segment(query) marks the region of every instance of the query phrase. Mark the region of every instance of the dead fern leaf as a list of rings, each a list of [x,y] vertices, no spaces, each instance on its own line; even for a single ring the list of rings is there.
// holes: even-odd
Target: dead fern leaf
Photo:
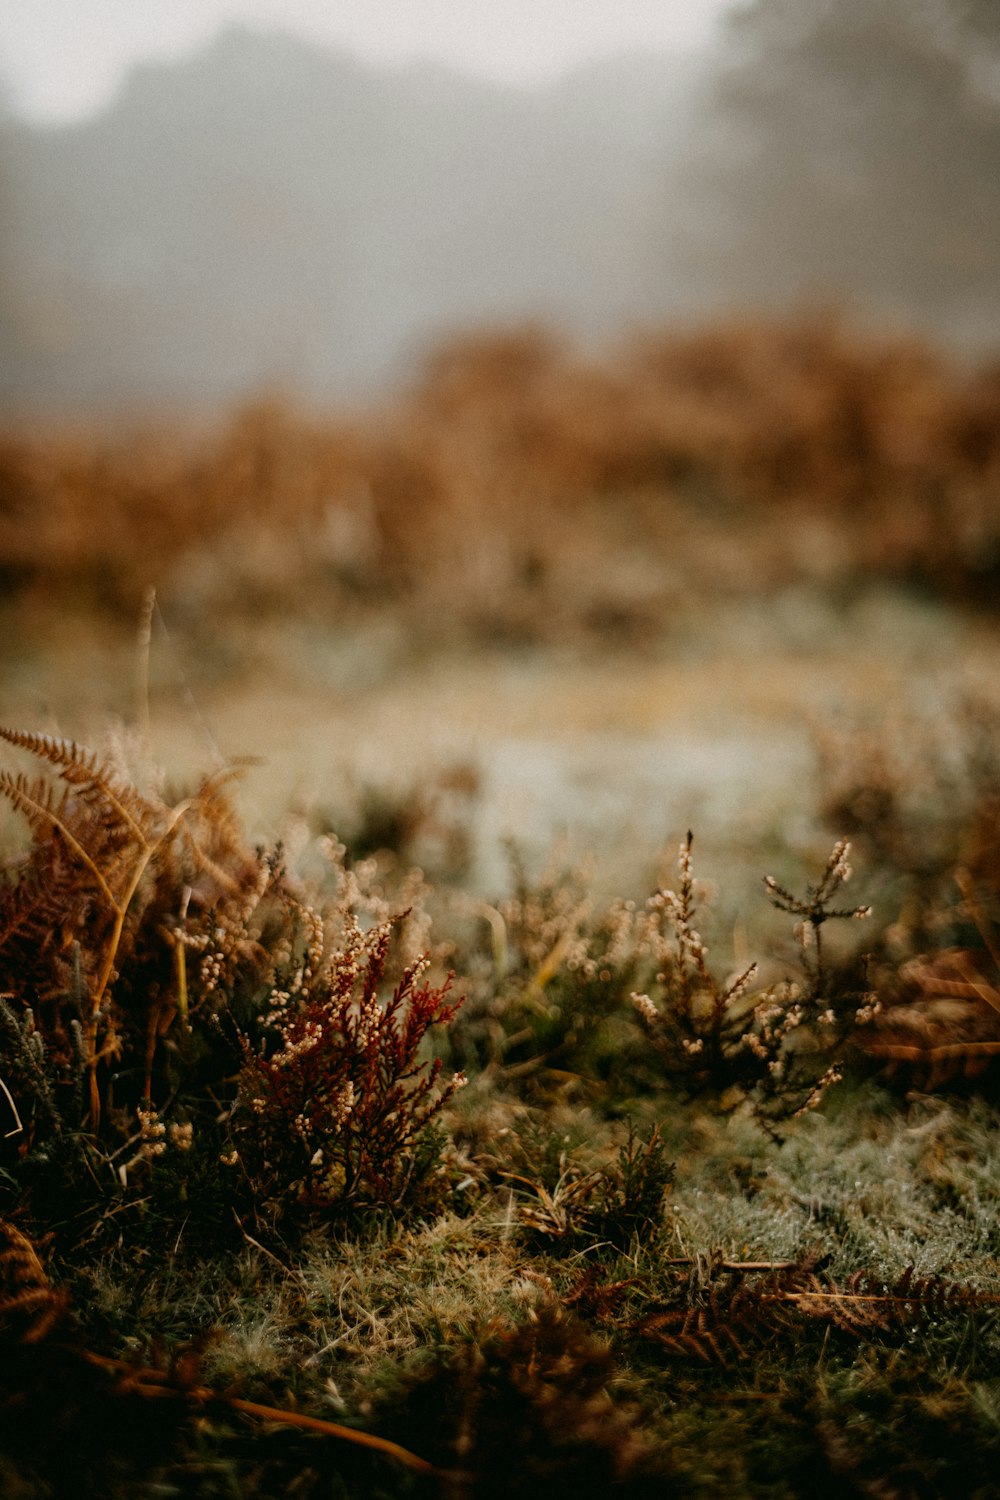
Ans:
[[[127,1049],[140,1055],[144,1099],[150,1099],[157,1043],[177,1017],[187,1026],[191,1010],[185,944],[209,939],[246,946],[246,903],[260,888],[265,858],[244,846],[227,793],[235,772],[228,769],[204,780],[194,794],[173,805],[133,784],[119,766],[74,742],[16,729],[0,728],[0,739],[45,761],[57,779],[0,771],[0,793],[24,818],[34,838],[31,847],[0,883],[0,980],[14,1010],[24,1008],[59,1072],[68,1075],[77,1063],[69,1032],[75,1024],[83,1028],[89,1123],[96,1132],[102,1117],[102,1064]]]
[[[916,988],[916,995],[886,1009],[876,1029],[857,1040],[867,1054],[886,1063],[890,1073],[904,1068],[915,1074],[924,1090],[931,1091],[959,1077],[977,1078],[1000,1053],[1000,989],[979,972],[976,953],[950,948],[930,958],[922,957],[903,966],[900,978]]]
[[[779,1337],[793,1336],[803,1319],[828,1325],[855,1340],[886,1338],[937,1317],[1000,1306],[1000,1296],[934,1275],[919,1277],[911,1265],[889,1286],[867,1270],[854,1273],[844,1286],[817,1273],[814,1259],[808,1257],[796,1264],[778,1267],[761,1275],[756,1269],[739,1270],[729,1262],[723,1279],[710,1286],[704,1300],[694,1307],[656,1311],[633,1326],[638,1335],[654,1342],[668,1355],[726,1367],[732,1357],[746,1358],[750,1344],[772,1343]]]
[[[32,1241],[9,1220],[0,1219],[0,1337],[12,1337],[21,1344],[33,1344],[41,1341],[65,1312],[68,1301],[66,1294],[53,1288]]]
[[[710,1305],[681,1312],[664,1312],[643,1320],[636,1329],[641,1336],[658,1344],[666,1354],[676,1357],[692,1358],[704,1363],[729,1368],[731,1354],[741,1360],[748,1353],[731,1323],[717,1306]]]

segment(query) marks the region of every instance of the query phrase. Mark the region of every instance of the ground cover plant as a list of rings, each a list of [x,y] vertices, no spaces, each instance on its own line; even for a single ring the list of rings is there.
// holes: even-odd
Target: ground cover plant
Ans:
[[[441,906],[403,864],[348,851],[327,832],[306,849],[256,847],[244,837],[221,770],[182,793],[168,789],[134,736],[93,749],[27,731],[3,730],[10,761],[0,788],[23,830],[5,865],[0,918],[3,1143],[0,1165],[0,1451],[8,1493],[140,1494],[538,1496],[564,1484],[591,1495],[991,1494],[1000,1443],[997,1113],[991,1052],[961,1028],[996,1015],[996,860],[990,860],[993,793],[981,743],[965,740],[966,799],[955,799],[936,887],[888,857],[907,832],[835,845],[812,869],[759,882],[760,914],[791,929],[779,952],[763,942],[757,967],[733,960],[687,835],[664,884],[644,899],[598,900],[580,870],[515,868],[510,891],[488,905],[451,893]],[[899,1018],[961,984],[962,1018],[909,1029],[920,1058],[900,1053]],[[903,907],[868,909],[868,891],[903,893]],[[878,771],[904,809],[906,771]]]

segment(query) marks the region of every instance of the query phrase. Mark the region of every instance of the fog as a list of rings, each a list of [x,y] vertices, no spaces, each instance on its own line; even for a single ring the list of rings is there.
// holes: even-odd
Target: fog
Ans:
[[[185,58],[136,66],[117,95],[94,117],[61,126],[30,124],[9,110],[0,132],[0,407],[9,413],[211,408],[265,387],[316,403],[362,400],[406,376],[425,351],[455,330],[540,323],[584,341],[615,339],[646,325],[689,321],[746,307],[834,304],[860,320],[921,328],[958,345],[990,343],[1000,331],[1000,27],[991,9],[945,1],[907,8],[897,0],[797,5],[761,0],[732,21],[720,45],[682,54],[631,53],[591,64],[556,81],[520,87],[460,74],[432,62],[382,66],[279,31],[230,28]]]

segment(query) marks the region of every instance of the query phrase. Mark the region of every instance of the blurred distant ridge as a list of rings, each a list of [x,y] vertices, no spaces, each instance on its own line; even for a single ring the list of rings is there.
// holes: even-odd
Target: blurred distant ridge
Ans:
[[[754,0],[735,9],[724,43],[712,54],[611,58],[542,88],[500,87],[424,63],[386,71],[287,35],[232,28],[186,60],[137,68],[102,114],[70,127],[35,128],[10,116],[0,121],[0,414],[213,408],[264,388],[316,402],[364,400],[456,331],[541,323],[580,339],[744,308],[787,311],[795,303],[846,308],[856,318],[914,328],[966,347],[1000,344],[1000,4],[981,0]]]
[[[585,335],[664,313],[675,294],[662,274],[651,221],[660,219],[666,178],[698,85],[698,69],[671,58],[621,58],[542,89],[503,88],[423,64],[387,73],[289,36],[231,29],[190,60],[136,69],[106,112],[73,127],[39,129],[9,120],[0,134],[0,341],[0,401],[8,408],[156,404],[225,399],[266,384],[321,398],[366,392],[412,350],[456,327],[540,318]]]

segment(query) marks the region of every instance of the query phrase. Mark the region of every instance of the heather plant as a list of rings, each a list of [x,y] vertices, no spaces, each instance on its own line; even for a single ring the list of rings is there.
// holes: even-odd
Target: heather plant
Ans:
[[[850,1035],[876,1012],[856,963],[844,969],[827,961],[823,928],[829,920],[867,918],[868,907],[836,908],[830,903],[850,874],[846,840],[836,844],[819,883],[800,898],[772,881],[766,885],[773,904],[795,917],[796,976],[762,985],[756,962],[721,979],[712,968],[700,929],[707,910],[704,888],[693,874],[691,834],[680,847],[678,889],[660,889],[642,906],[632,900],[595,903],[584,869],[568,870],[555,857],[534,881],[516,861],[514,890],[508,899],[477,909],[490,951],[467,955],[472,1001],[450,1039],[456,1059],[486,1069],[494,1081],[541,1098],[547,1092],[572,1090],[586,1098],[600,1094],[609,1106],[655,1089],[664,1076],[684,1094],[751,1099],[762,1119],[814,1108],[841,1074],[834,1055]],[[630,999],[653,1049],[642,1049],[623,1021],[623,1003]]]
[[[419,983],[428,961],[410,964],[386,1000],[379,995],[393,931],[387,923],[364,932],[350,920],[342,943],[331,953],[325,952],[322,919],[306,910],[314,935],[304,958],[269,996],[261,1045],[242,1036],[243,1064],[233,1122],[233,1167],[240,1161],[261,1195],[323,1211],[382,1205],[396,1208],[417,1196],[429,1171],[438,1164],[440,1142],[431,1137],[431,1126],[466,1079],[460,1073],[441,1081],[441,1059],[421,1059],[420,1049],[431,1026],[449,1024],[460,1004],[448,999],[450,980],[439,986]]]
[[[344,846],[326,837],[315,854],[323,906],[311,905],[286,866],[292,847],[269,854],[246,846],[220,773],[176,803],[128,773],[127,766],[67,741],[3,730],[5,740],[49,763],[56,777],[0,774],[0,789],[27,821],[34,837],[26,853],[11,862],[0,895],[0,1035],[7,1191],[29,1191],[46,1213],[87,1184],[99,1217],[108,1198],[152,1193],[166,1215],[192,1197],[219,1205],[278,1200],[324,1207],[372,1202],[394,1206],[437,1166],[440,1143],[429,1128],[462,1081],[438,1082],[441,1062],[416,1056],[429,1027],[454,1016],[447,985],[421,984],[428,923],[420,875],[400,879],[403,908],[380,891],[375,861],[345,862]]]
[[[655,992],[633,993],[631,999],[641,1024],[667,1076],[688,1094],[735,1092],[734,1099],[747,1098],[757,1118],[768,1127],[781,1118],[805,1113],[819,1105],[828,1088],[843,1076],[835,1052],[854,1028],[871,1020],[878,1006],[873,997],[848,989],[846,994],[825,958],[823,929],[828,920],[861,920],[871,915],[868,906],[836,908],[830,904],[851,873],[847,840],[836,842],[820,879],[800,898],[769,876],[764,881],[773,905],[797,918],[793,932],[799,954],[799,977],[756,989],[757,963],[720,981],[708,963],[708,951],[696,923],[701,902],[692,864],[692,837],[689,833],[678,854],[678,889],[660,889],[649,899],[649,946],[656,959]]]

